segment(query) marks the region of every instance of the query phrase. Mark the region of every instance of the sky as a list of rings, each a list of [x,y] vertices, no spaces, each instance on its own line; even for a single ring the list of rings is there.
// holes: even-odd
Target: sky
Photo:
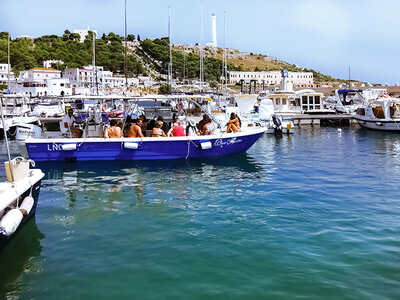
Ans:
[[[171,13],[171,42],[181,44],[210,43],[212,39],[211,32],[211,14],[215,14],[217,18],[217,36],[218,46],[232,48],[246,52],[277,57],[300,67],[312,69],[336,78],[349,79],[349,72],[352,80],[393,85],[400,82],[400,34],[399,30],[400,10],[400,0],[293,0],[280,1],[264,0],[146,0],[127,0],[127,28],[128,34],[140,35],[141,39],[168,36],[168,24],[169,6]],[[0,0],[0,31],[9,31],[12,38],[23,36],[61,35],[67,30],[94,28],[99,34],[113,32],[124,37],[125,0]],[[224,35],[224,22],[226,30]]]

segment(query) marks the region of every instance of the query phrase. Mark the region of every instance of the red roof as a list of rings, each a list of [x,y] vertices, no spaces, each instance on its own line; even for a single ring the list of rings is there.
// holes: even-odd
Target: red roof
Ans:
[[[56,69],[52,68],[32,68],[34,69],[29,69],[31,70],[46,71],[58,71]]]

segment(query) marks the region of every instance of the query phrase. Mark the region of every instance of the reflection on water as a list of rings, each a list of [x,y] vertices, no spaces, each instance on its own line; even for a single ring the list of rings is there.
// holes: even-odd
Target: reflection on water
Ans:
[[[265,135],[245,154],[205,160],[122,162],[39,163],[45,173],[37,213],[38,226],[47,237],[41,241],[43,266],[38,253],[32,268],[41,272],[25,276],[28,263],[22,263],[13,279],[8,280],[17,292],[9,295],[18,297],[18,289],[25,289],[20,294],[26,298],[39,299],[45,291],[49,299],[68,297],[78,299],[99,296],[110,298],[129,298],[132,294],[145,299],[176,298],[191,294],[193,298],[278,298],[337,299],[383,298],[395,300],[400,291],[396,285],[399,280],[399,234],[400,230],[398,190],[400,137],[396,135],[348,128],[325,128],[305,126],[292,135]],[[132,284],[125,284],[127,277]]]
[[[129,211],[143,205],[163,203],[170,207],[193,207],[193,202],[210,196],[217,197],[220,193],[224,193],[225,185],[236,187],[238,182],[253,180],[258,177],[263,178],[263,166],[249,154],[241,154],[221,158],[202,160],[129,161],[100,162],[58,163],[40,163],[40,167],[46,176],[42,182],[42,190],[53,193],[56,203],[62,202],[63,207],[77,211],[76,215],[69,217],[67,223],[71,224],[82,221],[102,218],[104,214]],[[54,222],[64,222],[61,216],[54,216]],[[241,193],[242,188],[237,188],[236,192]]]
[[[1,268],[0,277],[0,298],[4,297],[9,299],[18,298],[18,295],[24,287],[24,277],[33,273],[38,273],[42,271],[42,266],[43,262],[40,256],[42,248],[40,241],[45,236],[38,230],[35,219],[34,217],[25,224],[25,225],[3,250],[0,256],[0,264]]]

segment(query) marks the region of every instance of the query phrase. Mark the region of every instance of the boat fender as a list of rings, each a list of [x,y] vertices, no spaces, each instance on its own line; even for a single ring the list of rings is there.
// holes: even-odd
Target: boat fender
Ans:
[[[5,236],[9,236],[13,234],[17,229],[21,222],[23,218],[23,215],[20,209],[16,208],[12,209],[1,219],[0,224],[0,234]]]
[[[209,141],[204,141],[200,142],[200,148],[203,150],[211,149],[212,147],[212,143]]]
[[[128,149],[132,149],[134,150],[138,149],[139,145],[138,143],[130,142],[125,142],[124,144],[124,148]]]
[[[67,151],[76,150],[77,146],[76,144],[63,144],[62,146],[62,150],[65,151]]]
[[[19,208],[21,211],[23,215],[28,215],[30,212],[34,204],[34,198],[30,196],[27,196],[22,202]]]

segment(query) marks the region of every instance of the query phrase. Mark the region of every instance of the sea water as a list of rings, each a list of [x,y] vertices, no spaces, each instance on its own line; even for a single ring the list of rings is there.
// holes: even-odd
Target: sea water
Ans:
[[[326,299],[398,299],[400,295],[400,134],[369,131],[356,127],[340,128],[303,126],[290,136],[264,135],[247,153],[217,159],[178,161],[137,162],[43,163],[39,165],[45,173],[35,219],[31,220],[0,255],[0,296],[12,299]],[[14,157],[19,153],[16,144],[10,143]],[[2,142],[1,160],[6,160],[5,147]]]

